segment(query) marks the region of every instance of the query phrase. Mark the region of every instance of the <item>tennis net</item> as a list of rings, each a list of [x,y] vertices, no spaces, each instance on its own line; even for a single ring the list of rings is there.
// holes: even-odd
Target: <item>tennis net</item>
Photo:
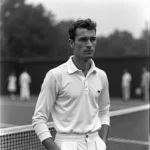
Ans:
[[[149,105],[144,105],[138,107],[121,110],[111,112],[111,123],[109,135],[108,140],[108,145],[107,149],[110,150],[149,150],[150,143],[149,140]],[[35,133],[31,125],[25,125],[27,126],[14,127],[2,129],[0,131],[0,149],[3,150],[45,150],[44,146],[41,143]],[[52,122],[51,121],[48,125],[50,131],[53,136],[55,137],[56,131],[54,127]]]

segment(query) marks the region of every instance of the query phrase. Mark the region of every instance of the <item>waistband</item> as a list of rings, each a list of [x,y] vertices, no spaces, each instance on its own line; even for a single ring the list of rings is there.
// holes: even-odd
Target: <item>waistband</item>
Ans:
[[[82,141],[88,139],[93,139],[97,138],[98,134],[98,131],[94,131],[96,132],[82,133],[57,133],[55,139],[61,141],[67,140]]]

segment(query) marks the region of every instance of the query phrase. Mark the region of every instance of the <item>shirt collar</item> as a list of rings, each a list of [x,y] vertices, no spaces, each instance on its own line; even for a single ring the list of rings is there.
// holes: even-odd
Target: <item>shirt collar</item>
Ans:
[[[71,55],[68,61],[67,60],[67,65],[68,73],[71,74],[77,72],[75,71],[79,71],[79,70],[75,65],[73,62],[72,58],[74,57],[72,56]],[[94,61],[91,59],[91,67],[89,71],[92,72],[96,72],[96,69]]]

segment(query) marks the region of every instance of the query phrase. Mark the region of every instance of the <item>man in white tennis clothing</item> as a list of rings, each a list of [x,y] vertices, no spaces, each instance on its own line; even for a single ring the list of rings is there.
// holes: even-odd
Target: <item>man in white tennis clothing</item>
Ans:
[[[132,77],[128,70],[126,68],[123,70],[122,81],[121,85],[122,87],[122,92],[123,100],[125,100],[126,101],[130,99],[131,85]]]
[[[47,73],[41,88],[33,117],[33,126],[37,135],[47,150],[106,150],[106,145],[110,121],[109,111],[110,105],[109,90],[108,85],[108,81],[106,73],[102,70],[97,68],[94,63],[92,59],[95,51],[96,45],[96,23],[89,19],[82,20],[80,19],[75,22],[70,26],[69,31],[69,37],[70,35],[69,44],[72,49],[73,49],[74,55],[70,57],[67,62],[51,70]],[[55,130],[56,128],[57,132],[54,142],[51,134],[48,129],[47,123],[50,113],[51,113],[53,119]]]
[[[30,94],[31,96],[30,91],[31,77],[30,76],[26,69],[20,74],[19,80],[20,88],[20,100],[23,101],[29,101],[31,97]]]

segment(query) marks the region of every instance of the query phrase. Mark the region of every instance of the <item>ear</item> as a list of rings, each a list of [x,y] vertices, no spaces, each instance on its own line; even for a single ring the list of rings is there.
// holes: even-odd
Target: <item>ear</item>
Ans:
[[[74,41],[71,39],[69,39],[68,42],[71,48],[74,48]]]

